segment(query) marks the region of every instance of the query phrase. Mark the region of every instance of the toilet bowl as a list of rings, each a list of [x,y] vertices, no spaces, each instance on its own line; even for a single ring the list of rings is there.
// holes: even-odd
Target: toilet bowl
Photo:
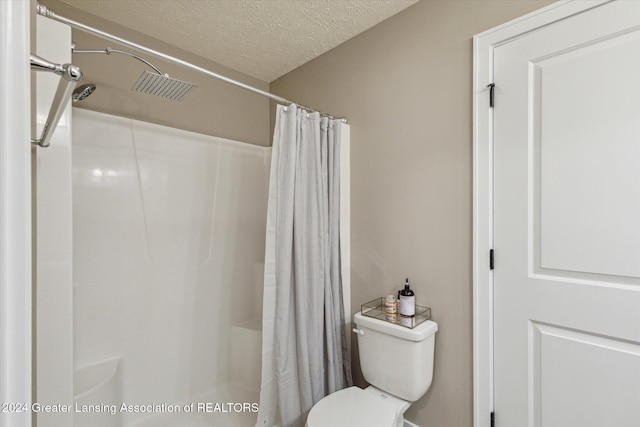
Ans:
[[[306,427],[403,427],[403,413],[411,404],[381,391],[372,386],[363,389],[353,386],[333,393],[319,401],[311,410],[307,419]]]
[[[358,334],[359,354],[363,376],[371,385],[365,389],[351,387],[337,391],[321,399],[311,410],[307,419],[306,427],[403,427],[405,412],[412,403],[424,395],[432,383],[435,335],[439,327],[434,321],[426,321],[411,329],[357,313],[354,317],[355,330]]]

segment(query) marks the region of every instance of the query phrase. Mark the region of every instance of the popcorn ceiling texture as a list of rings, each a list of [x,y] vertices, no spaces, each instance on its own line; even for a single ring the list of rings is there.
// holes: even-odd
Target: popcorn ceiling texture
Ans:
[[[404,9],[419,0],[109,0],[60,0],[69,5],[148,35],[157,39],[267,82],[272,81]]]

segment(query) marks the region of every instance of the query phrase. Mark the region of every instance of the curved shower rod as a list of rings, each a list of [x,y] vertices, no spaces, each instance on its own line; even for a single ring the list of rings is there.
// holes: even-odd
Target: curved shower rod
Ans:
[[[46,6],[38,2],[37,5],[37,13],[41,15],[65,24],[77,29],[137,50],[164,60],[190,69],[263,96],[285,105],[289,105],[294,104],[306,110],[318,112],[322,115],[332,118],[337,118],[334,116],[303,105],[271,93],[232,79],[191,63],[169,55],[146,47],[123,38],[92,27],[57,14]],[[347,118],[340,118],[345,124]]]

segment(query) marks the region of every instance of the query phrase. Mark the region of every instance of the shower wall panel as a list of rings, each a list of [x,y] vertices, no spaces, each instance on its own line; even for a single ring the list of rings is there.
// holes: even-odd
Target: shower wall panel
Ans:
[[[113,358],[120,358],[121,396],[126,404],[168,403],[175,404],[187,402],[229,381],[232,325],[262,318],[262,278],[270,149],[85,110],[73,109],[73,246],[74,306],[74,365],[76,369]],[[123,414],[124,426],[144,415]]]
[[[71,146],[72,140],[71,107],[67,106],[52,135],[51,144],[48,148],[36,148],[35,153],[35,197],[33,206],[36,223],[35,234],[36,265],[35,314],[34,322],[36,341],[34,346],[36,391],[35,401],[45,405],[70,405],[73,401],[72,326],[72,237]],[[36,16],[37,54],[50,61],[63,64],[71,62],[71,53],[68,47],[71,42],[71,29],[67,26],[40,16]],[[37,132],[32,135],[39,137],[46,122],[60,78],[53,73],[36,73]],[[69,426],[72,421],[72,414],[61,412],[40,412],[36,414],[38,427]]]

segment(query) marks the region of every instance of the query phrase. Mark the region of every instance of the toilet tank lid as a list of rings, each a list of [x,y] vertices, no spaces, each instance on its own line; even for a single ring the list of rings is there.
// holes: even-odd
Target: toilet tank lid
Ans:
[[[370,329],[396,337],[412,341],[421,341],[426,339],[437,332],[438,328],[438,324],[430,320],[424,322],[412,329],[385,321],[366,316],[359,312],[354,315],[354,322],[358,327],[362,327]]]

